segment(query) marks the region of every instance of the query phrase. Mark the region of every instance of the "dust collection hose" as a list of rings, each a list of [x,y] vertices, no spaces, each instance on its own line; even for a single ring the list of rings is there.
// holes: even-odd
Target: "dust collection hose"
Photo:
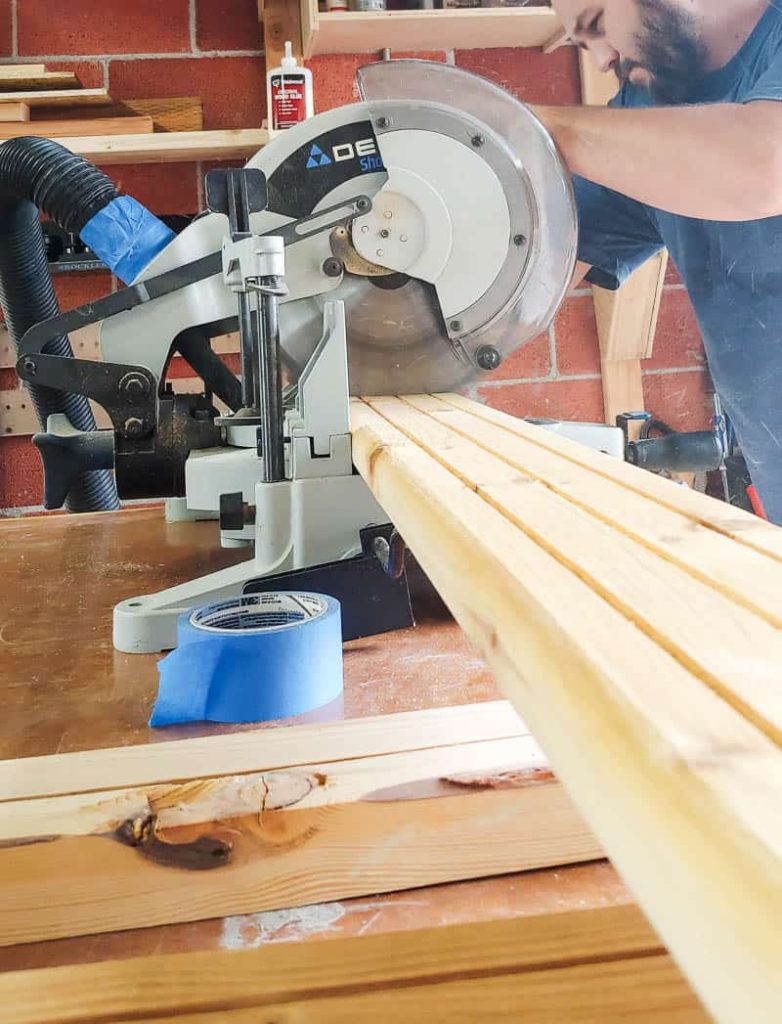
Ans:
[[[28,329],[60,312],[48,268],[39,216],[41,212],[67,232],[78,234],[123,281],[129,281],[173,238],[173,233],[130,197],[119,196],[113,183],[100,169],[50,139],[23,136],[0,144],[0,301],[11,338],[16,348]],[[105,511],[119,508],[119,500],[112,470],[91,470],[78,474],[69,491],[65,507],[71,512]],[[86,397],[49,388],[27,385],[43,432],[50,414],[64,413],[77,430],[93,431],[96,423]],[[47,345],[46,352],[60,356],[73,356],[69,339],[63,335]]]

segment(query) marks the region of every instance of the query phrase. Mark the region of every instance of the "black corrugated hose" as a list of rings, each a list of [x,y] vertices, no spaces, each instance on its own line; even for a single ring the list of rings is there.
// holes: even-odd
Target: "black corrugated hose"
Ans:
[[[0,144],[0,301],[10,335],[16,347],[27,330],[39,322],[57,316],[59,309],[48,268],[39,216],[39,210],[66,231],[78,234],[87,222],[117,196],[115,186],[105,174],[89,162],[49,139],[23,136]],[[69,492],[65,507],[71,512],[103,511],[120,508],[113,472],[109,470],[93,470],[78,476]],[[95,430],[94,418],[86,397],[42,387],[28,386],[41,427],[45,432],[48,415],[64,412],[75,428],[85,431]],[[46,351],[61,356],[73,356],[72,348],[66,336],[61,336],[47,346]]]

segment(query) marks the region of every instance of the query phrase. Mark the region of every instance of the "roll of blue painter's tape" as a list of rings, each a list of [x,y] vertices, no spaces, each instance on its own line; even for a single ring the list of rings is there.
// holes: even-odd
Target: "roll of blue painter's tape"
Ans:
[[[247,595],[199,608],[180,617],[178,624],[178,647],[158,663],[160,677],[158,694],[149,725],[160,726],[193,721],[233,723],[266,721],[302,714],[329,703],[343,692],[342,636],[340,606],[336,600],[321,594],[281,592]]]

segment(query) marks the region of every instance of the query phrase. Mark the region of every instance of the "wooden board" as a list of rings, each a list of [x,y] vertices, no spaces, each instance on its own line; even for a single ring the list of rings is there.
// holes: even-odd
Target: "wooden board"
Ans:
[[[644,410],[645,406],[643,390],[641,360],[649,358],[652,353],[668,261],[667,252],[662,251],[642,266],[616,292],[593,286],[594,301],[600,346],[605,422],[614,425],[619,414]],[[582,50],[579,54],[582,102],[589,105],[606,105],[619,91],[616,73],[600,71],[592,55]]]
[[[0,102],[23,102],[32,107],[69,106],[95,106],[108,105],[112,102],[108,93],[102,89],[84,89],[42,90],[38,91],[24,90],[18,90],[10,91],[5,88],[5,83],[0,80]]]
[[[317,12],[317,0],[301,0],[310,7],[302,16],[304,57],[308,58],[317,54],[335,53],[376,52],[384,48],[401,51],[462,49],[508,47],[541,47],[552,37],[560,23],[554,10],[539,7],[449,10],[394,11],[375,13],[352,12],[322,13]]]
[[[109,165],[119,163],[147,163],[188,162],[202,160],[247,160],[268,142],[268,133],[263,129],[237,129],[233,130],[183,131],[111,137],[103,135],[82,138],[64,137],[57,140],[71,150],[101,165]]]
[[[100,117],[117,117],[133,115],[151,117],[154,123],[155,131],[203,131],[203,113],[201,99],[197,97],[175,97],[156,99],[131,99],[111,104],[101,109]],[[55,116],[59,119],[82,119],[85,113],[78,107],[73,108],[57,108],[54,112],[42,107],[35,112],[42,118]]]
[[[0,65],[0,84],[5,80],[25,77],[34,77],[39,76],[44,73],[46,69],[44,64],[8,64],[4,65]]]
[[[120,105],[127,112],[137,115],[151,117],[156,131],[177,132],[203,131],[203,110],[200,97],[177,97],[166,99],[136,99],[124,100]]]
[[[66,90],[77,90],[81,87],[78,77],[74,72],[58,71],[49,72],[43,71],[30,71],[20,74],[14,69],[13,73],[0,76],[0,86],[5,92],[18,91],[52,91],[61,89]]]
[[[478,736],[482,741],[519,738],[529,733],[508,701],[489,701],[476,704],[366,717],[348,727],[341,722],[204,737],[186,741],[158,741],[151,747],[145,744],[80,752],[77,756],[48,755],[0,761],[0,802],[162,783],[173,778],[185,778],[204,773],[204,765],[208,765],[211,778],[257,771],[260,756],[266,769],[279,770],[301,764],[303,749],[314,762],[344,760],[465,743]]]
[[[0,122],[25,122],[30,120],[30,112],[29,107],[26,103],[2,102],[0,105]]]
[[[753,992],[752,1024],[771,1024],[778,1019],[782,954],[778,923],[782,916],[782,754],[780,747],[779,629],[680,562],[673,567],[664,540],[637,540],[615,524],[627,488],[648,495],[687,520],[736,538],[724,558],[728,573],[735,557],[737,578],[748,547],[763,547],[762,575],[782,590],[781,530],[732,509],[658,478],[649,490],[644,472],[574,444],[455,395],[439,399],[371,399],[353,404],[353,452],[356,466],[552,760],[552,764],[653,923],[718,1022],[746,1024],[746,992]],[[613,484],[596,514],[579,499],[582,484],[554,485],[574,462]],[[546,457],[547,468],[526,466],[526,454],[515,446],[515,437],[524,437]],[[496,443],[480,432],[491,422]],[[449,408],[460,414],[451,428]],[[757,642],[758,628],[771,644]]]
[[[505,705],[486,708],[437,711],[236,735],[102,752],[87,752],[3,763],[0,815],[0,946],[293,906],[595,859],[603,854],[550,771],[535,742]],[[330,750],[337,760],[310,760]],[[219,769],[244,764],[241,774]],[[460,732],[469,736],[467,742],[453,742]]]
[[[617,293],[594,287],[595,309],[601,348],[601,356],[604,361],[633,360],[643,360],[651,357],[668,261],[667,252],[663,251],[638,268]]]
[[[271,1020],[337,1024],[364,1024],[370,1020],[424,1022],[520,1021],[553,1022],[600,1024],[618,1020],[633,1024],[706,1024],[706,1015],[644,919],[634,907],[601,909],[330,941],[308,945],[285,943],[237,953],[190,953],[12,973],[0,977],[0,992],[5,1024],[95,1024],[106,1021],[172,1021],[211,1024],[227,1021],[257,1024]]]
[[[262,27],[265,64],[267,68],[279,67],[284,53],[284,45],[286,41],[291,42],[293,55],[300,64],[303,59],[301,9],[297,0],[258,0],[258,14]]]
[[[129,116],[131,117],[101,118],[85,120],[37,120],[30,123],[20,124],[4,123],[0,124],[0,139],[7,139],[32,134],[52,138],[94,136],[99,133],[109,136],[151,134],[154,129],[152,117]]]

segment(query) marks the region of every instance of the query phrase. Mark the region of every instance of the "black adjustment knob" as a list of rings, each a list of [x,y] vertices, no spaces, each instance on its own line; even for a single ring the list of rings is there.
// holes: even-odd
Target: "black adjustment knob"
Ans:
[[[220,494],[220,529],[227,531],[238,531],[243,530],[245,523],[243,492],[232,492]]]
[[[490,345],[485,345],[478,349],[475,357],[477,365],[482,369],[486,371],[496,370],[502,364],[502,357],[499,351],[494,347]]]
[[[44,470],[44,508],[49,509],[61,508],[76,477],[87,471],[114,469],[114,435],[112,430],[99,430],[87,432],[76,430],[65,415],[57,414],[48,417],[47,432],[34,435],[33,442],[40,452]]]

